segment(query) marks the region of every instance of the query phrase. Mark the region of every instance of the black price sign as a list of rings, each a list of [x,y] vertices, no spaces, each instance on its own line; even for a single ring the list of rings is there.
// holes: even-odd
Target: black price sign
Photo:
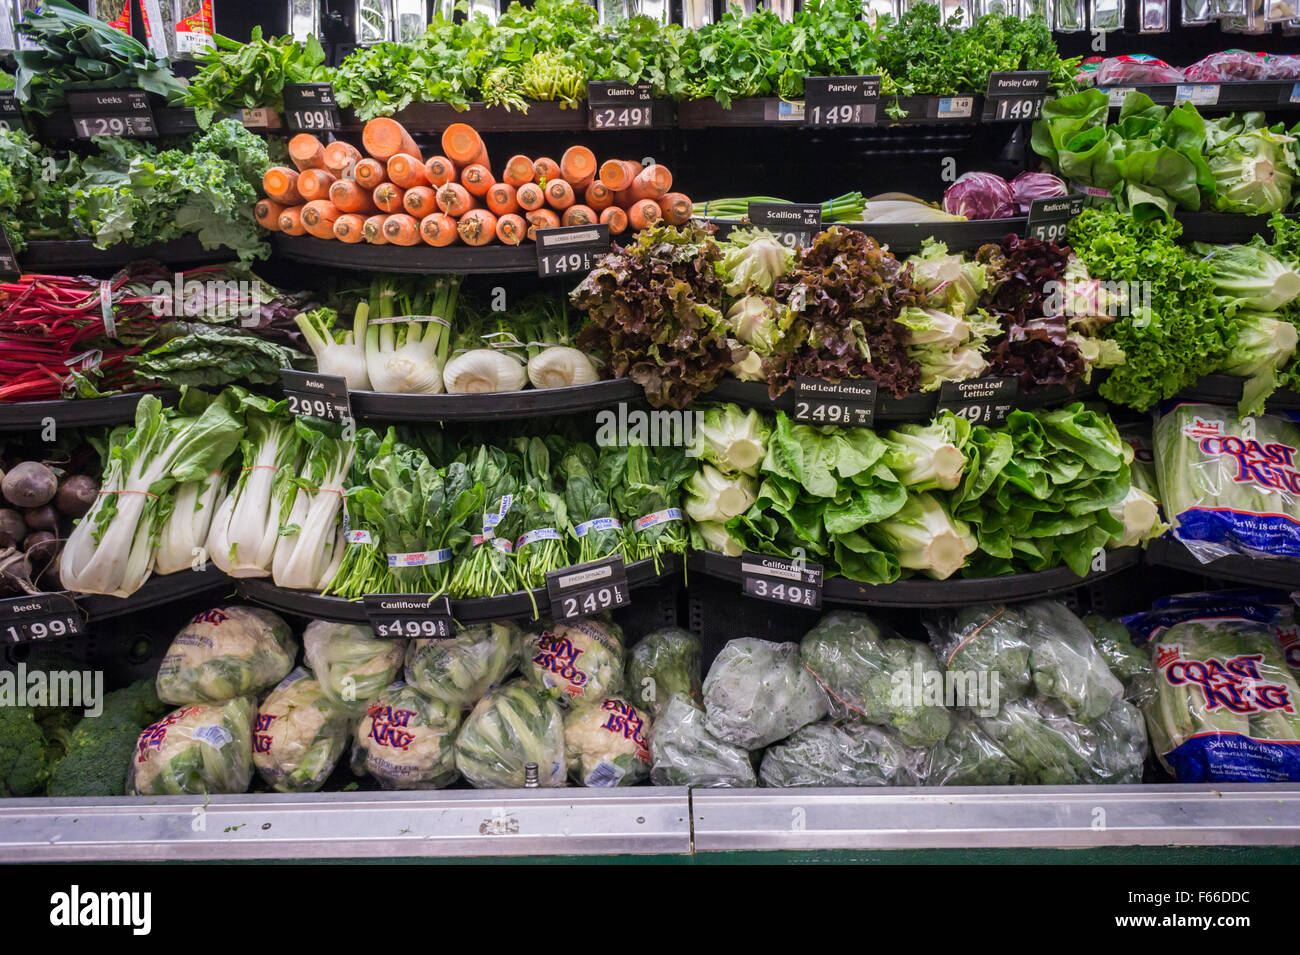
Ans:
[[[1050,90],[1050,74],[1045,71],[1020,72],[994,72],[990,74],[982,117],[983,121],[1017,121],[1033,120],[1040,117],[1043,105]]]
[[[795,408],[792,416],[794,420],[814,425],[828,425],[869,428],[873,426],[877,391],[877,382],[869,380],[844,380],[833,382],[799,375],[796,382]]]
[[[410,594],[406,595],[367,595],[363,597],[364,608],[377,637],[387,639],[450,639],[456,630],[449,599],[446,595]]]
[[[1071,196],[1031,200],[1026,229],[1026,237],[1056,243],[1063,242],[1070,222],[1081,213],[1086,198],[1080,194]]]
[[[822,598],[823,565],[761,555],[745,552],[741,557],[742,591],[746,595],[772,602],[812,609],[820,609]]]
[[[651,89],[649,84],[631,84],[601,81],[588,83],[588,129],[593,130],[650,128],[653,124]]]
[[[610,248],[609,224],[600,224],[559,227],[539,230],[535,234],[538,274],[542,277],[562,276],[591,271],[600,257],[608,253]]]
[[[20,278],[22,273],[12,246],[3,226],[0,226],[0,277],[9,280]]]
[[[84,633],[84,624],[80,611],[69,596],[62,594],[45,594],[9,599],[0,601],[0,638],[15,643],[37,641],[55,638],[78,636]]]
[[[1018,394],[1018,381],[1013,378],[983,378],[954,382],[946,382],[941,385],[938,402],[938,411],[950,411],[974,424],[985,425],[997,425],[1002,423],[1013,408]]]
[[[619,556],[552,571],[545,575],[553,620],[560,621],[590,616],[606,611],[630,605],[630,591],[623,560]]]
[[[749,203],[748,208],[748,217],[752,225],[766,229],[776,234],[781,242],[788,247],[806,247],[812,244],[813,237],[822,229],[821,206],[816,204],[766,203]]]
[[[159,134],[146,92],[142,90],[98,90],[94,91],[68,92],[67,99],[76,136],[82,139],[103,136],[138,138],[153,138]]]
[[[310,417],[339,422],[352,419],[346,379],[340,376],[331,376],[281,369],[281,381],[290,414],[301,417]]]
[[[7,91],[0,91],[0,131],[21,130],[26,130],[25,123],[21,109],[12,90]]]
[[[332,83],[305,83],[301,84],[285,84],[283,91],[286,125],[291,132],[323,132],[339,130],[341,123]]]
[[[807,126],[822,127],[869,126],[876,122],[881,90],[881,75],[840,77],[809,77],[805,79],[804,121]]]

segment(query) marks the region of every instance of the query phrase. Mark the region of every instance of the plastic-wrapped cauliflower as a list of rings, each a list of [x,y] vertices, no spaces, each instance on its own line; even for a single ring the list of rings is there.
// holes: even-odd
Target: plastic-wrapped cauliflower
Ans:
[[[863,614],[837,610],[825,616],[803,639],[799,649],[804,664],[824,690],[833,716],[856,717],[875,725],[894,728],[905,745],[918,748],[932,747],[947,736],[952,723],[940,692],[937,702],[927,700],[926,683],[942,685],[942,671],[928,645],[885,635],[879,626]],[[917,674],[922,678],[918,687]]]
[[[930,635],[930,644],[939,660],[949,672],[987,680],[996,675],[998,704],[1021,698],[1031,685],[1030,661],[1031,651],[1028,619],[1016,607],[997,604],[966,607],[955,614],[946,613],[926,621],[925,626]],[[966,702],[965,709],[981,709]]]
[[[624,699],[610,696],[595,706],[585,706],[570,710],[565,716],[564,723],[566,758],[570,777],[586,787],[607,787],[633,785],[649,775],[651,757],[648,748],[650,725],[644,714]]]
[[[127,781],[127,795],[179,795],[236,794],[245,792],[251,780],[253,769],[251,736],[256,712],[256,701],[250,697],[238,697],[225,703],[192,705],[174,711],[143,730],[139,737]]]
[[[1141,782],[1148,747],[1145,723],[1141,711],[1133,704],[1121,699],[1116,701],[1105,715],[1090,727],[1095,737],[1094,751],[1090,764],[1092,780],[1099,783],[1137,784]]]
[[[209,703],[223,702],[243,695],[257,695],[278,683],[292,669],[298,650],[289,625],[275,613],[254,607],[229,606],[207,610],[195,616],[174,638],[157,674],[157,693],[161,701],[172,704]]]
[[[470,708],[493,686],[503,681],[518,666],[523,640],[523,632],[515,623],[507,621],[474,624],[457,632],[450,640],[411,640],[407,649],[405,661],[405,680],[430,697],[462,710]]]
[[[763,757],[758,776],[765,787],[904,786],[918,784],[918,770],[925,753],[904,746],[893,731],[854,722],[838,723],[818,722],[801,728],[784,741],[768,748]]]
[[[1042,697],[1059,701],[1073,718],[1082,723],[1089,723],[1099,719],[1124,692],[1123,686],[1111,673],[1106,661],[1098,651],[1086,626],[1061,603],[1054,601],[1038,601],[1021,608],[1030,622],[1031,648],[1030,664],[1035,692]]]
[[[797,729],[826,715],[827,702],[816,681],[801,663],[798,644],[775,643],[753,638],[729,640],[714,661],[703,684],[707,728],[719,739],[746,749],[758,749],[789,736]]]
[[[701,646],[699,640],[689,633],[678,628],[666,628],[650,633],[632,647],[628,654],[625,687],[625,694],[654,715],[658,714],[674,694],[686,696],[698,702],[701,698]]]
[[[305,660],[330,700],[341,705],[354,717],[365,712],[368,703],[378,698],[394,680],[403,663],[405,648],[401,641],[377,639],[371,628],[317,620],[309,623],[303,637]]]
[[[1124,686],[1124,698],[1140,706],[1155,694],[1154,671],[1150,651],[1134,644],[1129,630],[1123,623],[1097,615],[1089,615],[1082,620],[1092,634],[1095,646],[1107,664],[1111,672]]]
[[[521,680],[514,680],[489,692],[474,708],[466,719],[456,740],[456,766],[472,785],[479,788],[521,788],[525,785],[527,764],[537,764],[540,787],[559,787],[565,785],[566,769],[564,722],[561,707],[550,694]]]
[[[321,686],[306,669],[300,667],[291,672],[271,693],[258,710],[253,731],[253,762],[260,776],[277,791],[289,793],[317,791],[333,771],[350,738],[351,721],[346,712],[326,696]]]
[[[687,697],[676,695],[670,698],[654,724],[651,741],[652,784],[666,786],[687,786],[698,788],[755,787],[757,782],[752,761],[747,751],[719,740],[705,727],[705,714]]]
[[[996,741],[972,719],[956,715],[953,720],[953,726],[947,738],[929,752],[922,779],[925,785],[982,786],[1010,785],[1016,773],[1017,766]]]
[[[1006,703],[997,716],[978,720],[980,725],[1017,766],[1012,780],[1014,784],[1067,785],[1094,782],[1091,766],[1096,746],[1095,734],[1088,728],[1072,720],[1061,707],[1031,698]]]
[[[555,624],[530,637],[526,643],[523,669],[526,677],[536,686],[550,692],[564,704],[597,701],[621,691],[624,677],[624,653],[621,629],[611,621],[594,618],[584,618]]]
[[[460,710],[429,698],[412,686],[399,681],[389,686],[380,697],[369,704],[355,731],[351,770],[358,775],[367,773],[379,781],[383,788],[391,790],[437,789],[451,784],[457,777],[453,743],[460,718]]]

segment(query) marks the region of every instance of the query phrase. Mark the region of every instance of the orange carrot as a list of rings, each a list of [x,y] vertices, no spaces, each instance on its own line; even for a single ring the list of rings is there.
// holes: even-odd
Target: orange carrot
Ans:
[[[283,208],[278,221],[278,230],[286,235],[299,236],[305,235],[307,231],[301,220],[302,206],[296,205]]]
[[[388,159],[386,168],[389,180],[402,188],[408,188],[431,185],[431,179],[428,171],[423,162],[416,157],[405,153],[398,153]]]
[[[330,187],[338,180],[334,174],[324,169],[314,168],[305,170],[300,173],[297,183],[299,193],[303,199],[308,201],[329,198]]]
[[[584,192],[584,200],[586,204],[596,211],[600,211],[610,206],[614,200],[614,192],[602,182],[597,179],[587,186]]]
[[[334,233],[337,239],[348,244],[360,243],[364,238],[364,228],[366,217],[355,214],[340,215],[334,224]]]
[[[354,181],[345,179],[339,179],[332,184],[329,191],[329,199],[342,212],[364,214],[375,214],[378,210],[372,199],[373,190],[364,188]]]
[[[561,224],[558,215],[550,209],[539,209],[525,213],[525,220],[530,224],[526,235],[530,239],[535,239],[535,234],[538,230],[557,227]]]
[[[664,165],[656,164],[647,167],[634,179],[629,191],[633,200],[652,199],[658,199],[670,191],[672,184],[672,174]]]
[[[613,159],[608,161],[601,165],[599,172],[599,180],[612,191],[620,191],[629,188],[633,180],[642,170],[642,164],[630,161]]]
[[[279,219],[285,208],[282,204],[269,199],[263,199],[255,204],[255,218],[259,225],[271,231],[279,231]]]
[[[630,207],[635,200],[631,196],[631,189],[619,190],[614,192],[614,205],[625,210]]]
[[[540,157],[533,162],[533,181],[539,184],[543,184],[553,179],[560,178],[560,168],[558,163],[547,157]]]
[[[560,159],[560,171],[563,178],[577,188],[580,182],[584,188],[596,175],[598,168],[594,154],[589,148],[579,145],[575,145],[566,150]]]
[[[385,165],[377,160],[366,158],[358,161],[353,170],[353,178],[357,184],[364,188],[372,190],[388,179]]]
[[[547,203],[555,210],[564,210],[575,202],[575,196],[573,187],[563,179],[555,179],[548,181],[544,189]]]
[[[516,194],[516,200],[521,208],[527,211],[539,209],[545,204],[545,195],[543,189],[535,183],[530,182],[518,187]]]
[[[509,213],[498,217],[496,228],[496,235],[499,240],[506,245],[517,246],[523,241],[527,234],[527,225],[524,219],[517,214]]]
[[[389,216],[381,214],[369,217],[364,221],[363,232],[366,242],[370,244],[381,245],[389,243],[383,232],[383,226]]]
[[[390,182],[381,184],[373,190],[372,197],[375,205],[384,212],[390,213],[401,212],[403,208],[403,200],[406,191]]]
[[[314,200],[303,206],[301,217],[302,224],[309,233],[319,238],[334,238],[333,225],[342,212],[329,200]]]
[[[299,133],[290,139],[288,146],[288,152],[293,165],[300,171],[305,171],[311,169],[325,169],[325,147],[316,136],[309,133]]]
[[[424,185],[407,190],[403,202],[403,211],[418,219],[422,219],[438,211],[435,191],[431,188]]]
[[[263,189],[267,197],[287,205],[296,205],[303,201],[297,189],[298,171],[287,167],[275,166],[267,170],[263,179]]]
[[[437,247],[444,247],[450,245],[456,241],[458,237],[456,220],[440,212],[435,212],[422,219],[420,223],[420,235],[422,240],[429,245]]]
[[[485,145],[477,131],[466,123],[453,123],[444,130],[441,139],[444,155],[463,166],[480,161],[480,157],[486,155]]]
[[[497,217],[489,211],[484,209],[474,209],[465,213],[459,220],[457,224],[457,231],[462,241],[471,246],[484,246],[491,242],[496,236]]]
[[[623,233],[628,228],[628,217],[626,212],[617,206],[610,206],[600,213],[600,221],[609,225],[611,236]]]
[[[662,212],[657,202],[652,199],[643,199],[635,202],[627,211],[629,224],[635,230],[647,228],[662,219]]]
[[[438,190],[436,196],[436,202],[439,209],[454,218],[458,218],[478,205],[476,199],[461,185],[457,183],[448,183]]]
[[[501,216],[517,212],[519,205],[516,197],[517,191],[514,186],[504,182],[494,184],[486,193],[485,200],[488,209],[497,215]]]
[[[595,224],[598,220],[598,214],[587,205],[575,204],[566,208],[561,218],[562,225],[570,226]]]
[[[503,181],[516,188],[532,181],[534,176],[533,161],[526,156],[519,154],[512,157],[508,160],[502,176]]]
[[[389,243],[405,246],[413,246],[421,242],[419,221],[409,215],[401,213],[388,216],[383,227],[383,232]]]
[[[339,177],[345,177],[362,157],[360,151],[346,141],[339,140],[328,144],[324,147],[324,167]]]
[[[693,203],[687,196],[681,193],[668,193],[659,199],[658,202],[664,218],[670,224],[676,226],[683,225],[690,221],[693,211]]]
[[[438,187],[457,180],[458,170],[455,163],[443,156],[434,156],[426,161],[426,170],[430,178],[430,185]]]
[[[477,164],[472,164],[465,167],[461,173],[461,182],[470,193],[477,197],[483,197],[496,181],[492,173],[487,167]]]
[[[414,140],[401,124],[390,118],[379,117],[369,121],[363,129],[362,140],[364,148],[371,157],[384,162],[400,153],[411,155],[423,163],[422,155]]]

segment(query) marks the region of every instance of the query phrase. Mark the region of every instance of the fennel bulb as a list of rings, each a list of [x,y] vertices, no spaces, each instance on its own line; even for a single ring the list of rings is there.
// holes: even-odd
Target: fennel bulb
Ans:
[[[689,453],[712,465],[725,475],[738,471],[754,477],[766,453],[766,445],[772,431],[755,409],[744,411],[734,404],[725,404],[707,408],[701,417],[696,429],[696,440]]]
[[[332,327],[338,315],[331,309],[317,309],[299,314],[294,318],[317,361],[317,370],[320,374],[344,377],[350,390],[370,390],[370,382],[365,353],[366,324],[369,308],[366,303],[361,303],[355,313],[353,330],[346,332],[335,331]]]
[[[309,424],[303,419],[296,419],[294,424],[307,450],[296,482],[297,490],[287,523],[281,526],[272,561],[272,577],[276,585],[291,589],[318,589],[327,583],[343,557],[338,531],[343,499],[343,484],[348,474],[355,452],[355,442],[341,439],[337,427]]]
[[[523,390],[527,380],[525,365],[520,359],[495,348],[478,348],[461,353],[451,358],[443,371],[443,382],[448,394],[486,394]]]
[[[206,561],[205,543],[217,504],[226,487],[226,474],[213,472],[200,481],[188,482],[177,488],[171,513],[164,525],[159,539],[155,569],[160,574],[166,575],[199,566]]]
[[[686,488],[685,510],[690,519],[696,522],[724,522],[747,511],[756,499],[755,480],[741,473],[730,477],[724,475],[712,466],[706,464],[687,481]]]
[[[903,507],[891,517],[869,528],[869,535],[881,539],[884,547],[897,555],[900,567],[923,572],[934,579],[945,580],[963,567],[967,557],[977,549],[977,542],[967,523],[951,517],[938,498],[927,492],[909,496]]]
[[[397,289],[377,279],[366,325],[365,352],[367,372],[373,391],[389,393],[440,394],[443,390],[443,367],[450,344],[450,317],[454,311],[460,279],[440,277],[435,281],[432,299],[423,295],[403,297],[407,314],[396,316]]]
[[[599,379],[599,372],[593,360],[585,353],[573,347],[556,345],[546,347],[529,359],[526,370],[528,379],[534,387],[539,389],[591,384]]]

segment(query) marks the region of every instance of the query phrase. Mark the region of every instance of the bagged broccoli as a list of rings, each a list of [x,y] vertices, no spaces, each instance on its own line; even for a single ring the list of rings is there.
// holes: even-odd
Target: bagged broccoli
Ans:
[[[1090,766],[1095,751],[1095,736],[1090,729],[1072,720],[1062,708],[1032,697],[1004,704],[997,716],[978,719],[978,724],[1014,763],[1013,784],[1069,785],[1094,781]]]
[[[825,616],[804,638],[800,646],[801,660],[824,690],[832,715],[838,718],[852,716],[878,726],[893,727],[905,745],[920,748],[932,747],[947,736],[951,726],[950,716],[944,705],[942,673],[932,651],[924,644],[885,635],[881,628],[863,614],[837,610]],[[926,685],[938,683],[938,699],[927,699]]]
[[[918,784],[918,769],[924,754],[904,745],[892,731],[855,722],[840,723],[818,722],[801,728],[785,740],[768,748],[763,755],[759,775],[762,785],[769,787],[877,786],[904,786]]]
[[[300,667],[291,672],[271,693],[258,710],[253,731],[253,762],[260,776],[277,791],[289,793],[318,791],[331,774],[347,745],[350,736],[351,722],[345,711],[327,697],[321,686],[306,669]]]
[[[923,773],[923,781],[925,785],[980,786],[1010,785],[1016,773],[1017,765],[993,738],[973,719],[956,715],[949,736],[928,753]]]
[[[417,790],[442,788],[457,780],[457,772],[453,745],[460,718],[460,710],[426,696],[413,686],[397,681],[369,704],[355,731],[351,767],[356,775],[370,774],[386,790]]]
[[[631,648],[628,654],[625,685],[625,693],[656,716],[674,694],[684,695],[698,702],[701,697],[701,647],[698,638],[676,627],[651,632]]]
[[[815,679],[801,664],[798,645],[791,643],[774,643],[754,638],[730,640],[714,661],[704,682],[705,724],[718,739],[748,749],[758,749],[784,738],[803,726],[819,719],[827,713],[826,701]]]
[[[1134,644],[1130,632],[1122,622],[1091,614],[1082,619],[1092,635],[1095,646],[1106,662],[1111,672],[1120,682],[1124,689],[1124,699],[1140,705],[1154,692],[1154,673],[1149,651]]]
[[[1037,601],[1021,608],[1029,623],[1031,651],[1030,664],[1035,692],[1041,697],[1059,701],[1071,717],[1082,723],[1091,723],[1106,713],[1114,702],[1123,696],[1124,688],[1112,674],[1105,660],[1098,651],[1086,626],[1061,603],[1054,601]]]
[[[685,696],[673,695],[668,701],[654,723],[651,741],[652,770],[650,779],[655,786],[688,786],[696,788],[755,787],[757,782],[751,758],[747,751],[719,740],[705,727],[705,714]]]
[[[455,744],[456,767],[473,786],[480,788],[522,788],[526,780],[526,765],[537,764],[540,787],[559,787],[565,785],[566,767],[563,711],[552,696],[522,680],[514,680],[489,692],[474,708],[464,722]]]
[[[127,780],[127,795],[178,795],[237,794],[247,791],[253,770],[251,737],[257,705],[252,697],[238,697],[225,703],[193,705],[176,710],[146,728],[140,735]]]
[[[515,623],[505,621],[471,625],[458,631],[453,638],[442,640],[411,640],[407,649],[405,660],[405,680],[430,697],[459,710],[469,709],[493,686],[501,682],[516,669],[521,655],[523,632]]]
[[[1134,784],[1141,782],[1148,748],[1146,732],[1141,711],[1128,701],[1121,699],[1115,702],[1107,713],[1090,728],[1094,734],[1094,749],[1090,764],[1091,781],[1101,783]]]
[[[556,624],[529,638],[525,643],[523,672],[533,685],[549,692],[564,705],[585,700],[598,701],[622,690],[624,671],[624,653],[621,629],[611,621],[594,618],[584,618]]]
[[[965,676],[967,683],[972,677],[976,680],[975,696],[992,703],[992,680],[996,678],[996,695],[998,704],[1021,698],[1031,685],[1029,626],[1025,616],[1017,607],[999,604],[969,606],[957,612],[942,614],[925,622],[933,650],[948,672]],[[964,692],[966,710],[986,709]],[[985,681],[985,692],[980,692],[979,681]]]
[[[403,664],[405,649],[400,641],[377,639],[370,627],[365,627],[317,620],[309,623],[303,637],[305,660],[328,697],[355,717],[364,713],[369,702],[378,698],[393,681]]]
[[[651,756],[647,746],[650,726],[644,715],[626,700],[610,697],[593,706],[584,706],[570,710],[564,717],[564,730],[566,757],[570,777],[585,787],[606,787],[633,785],[649,775]]]
[[[219,703],[244,695],[257,695],[278,683],[292,669],[298,650],[289,625],[276,614],[260,608],[230,606],[206,610],[195,616],[172,641],[157,673],[157,692],[161,701],[172,704]]]

